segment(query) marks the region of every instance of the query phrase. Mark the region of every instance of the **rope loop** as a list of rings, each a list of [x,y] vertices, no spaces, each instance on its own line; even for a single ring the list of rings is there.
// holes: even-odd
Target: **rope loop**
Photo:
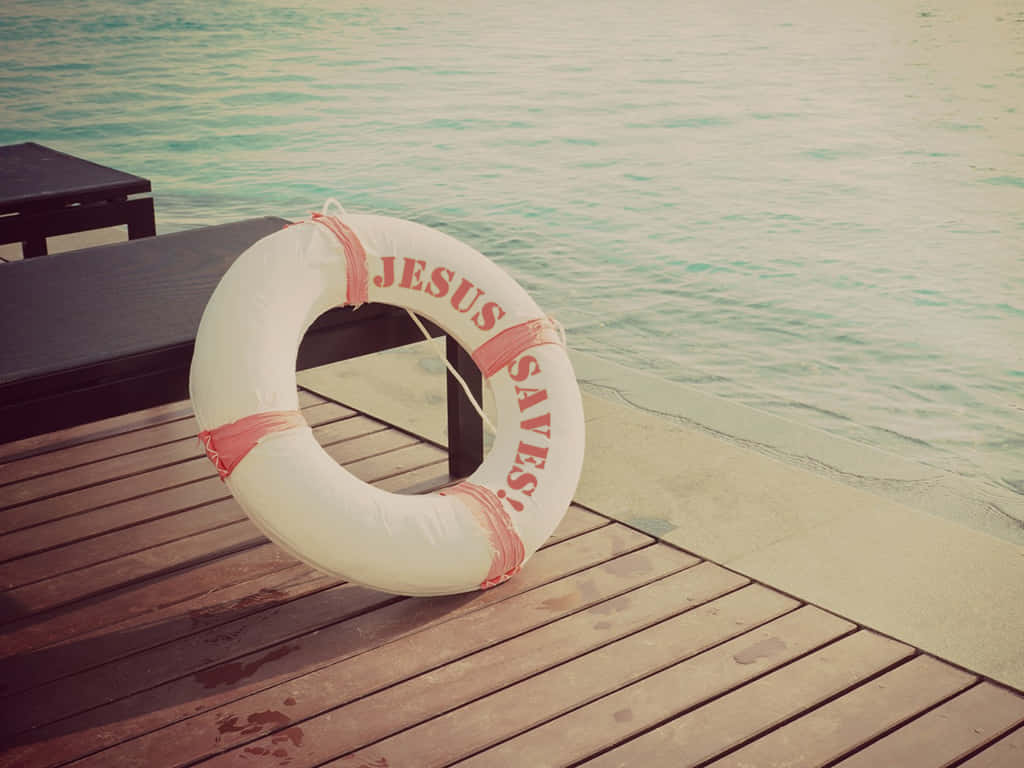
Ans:
[[[339,216],[344,216],[348,214],[342,204],[335,198],[331,197],[326,199],[322,207],[320,212],[322,216],[328,216],[332,205],[336,207],[339,212]]]
[[[460,385],[475,410],[481,418],[484,424],[492,435],[498,432],[484,412],[480,404],[473,395],[464,379],[455,369],[447,358],[445,351],[428,332],[418,317],[411,310],[405,309],[408,314],[449,372]]]

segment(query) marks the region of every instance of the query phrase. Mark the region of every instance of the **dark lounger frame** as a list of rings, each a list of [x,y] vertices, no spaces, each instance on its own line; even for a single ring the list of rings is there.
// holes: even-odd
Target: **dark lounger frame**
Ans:
[[[47,254],[46,237],[127,224],[129,239],[155,236],[154,204],[152,197],[128,197],[151,192],[151,182],[147,179],[104,166],[31,142],[0,147],[0,244],[22,242],[23,257],[32,258]]]
[[[6,442],[187,398],[189,369],[199,320],[211,293],[230,264],[251,244],[287,224],[285,219],[266,217],[74,251],[0,265],[0,443]],[[404,309],[371,303],[358,309],[338,308],[325,313],[313,324],[301,343],[296,363],[299,370],[413,343],[423,338]],[[483,460],[482,421],[453,377],[448,375],[448,418],[451,476],[469,475]],[[479,399],[483,379],[469,355],[449,337],[448,356]],[[445,335],[436,325],[425,323],[432,336]]]

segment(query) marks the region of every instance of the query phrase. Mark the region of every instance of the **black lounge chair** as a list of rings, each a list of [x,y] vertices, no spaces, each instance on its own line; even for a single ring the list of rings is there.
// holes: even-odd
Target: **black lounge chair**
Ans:
[[[266,217],[0,264],[0,443],[11,441],[188,398],[188,375],[198,323],[210,295],[228,266],[251,244],[288,223],[283,219]],[[333,308],[314,323],[300,346],[297,363],[299,370],[416,342],[423,337],[402,308],[371,304],[357,309]],[[459,386],[448,376],[449,466],[453,478],[469,475],[483,459],[482,423]],[[467,353],[448,337],[448,356],[479,399],[482,388],[481,376]],[[431,335],[443,335],[439,328],[427,323]]]
[[[0,245],[21,242],[24,258],[31,258],[47,254],[47,237],[126,224],[129,239],[155,236],[154,201],[149,195],[152,183],[147,179],[77,157],[31,142],[19,144],[0,146]]]

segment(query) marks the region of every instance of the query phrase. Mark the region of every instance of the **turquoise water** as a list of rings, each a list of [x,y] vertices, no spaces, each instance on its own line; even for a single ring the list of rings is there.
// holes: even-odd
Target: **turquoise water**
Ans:
[[[1024,492],[1024,7],[1019,0],[892,0],[863,3],[726,0],[714,3],[596,1],[291,3],[275,0],[218,2],[6,1],[0,21],[0,143],[33,140],[152,178],[160,232],[254,215],[301,216],[332,195],[352,209],[383,212],[434,225],[476,246],[506,267],[566,326],[573,347],[959,474],[1016,495]]]

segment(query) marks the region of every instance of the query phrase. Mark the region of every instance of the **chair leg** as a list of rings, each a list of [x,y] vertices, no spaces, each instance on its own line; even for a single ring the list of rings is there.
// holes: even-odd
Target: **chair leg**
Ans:
[[[449,471],[452,478],[468,477],[483,461],[483,429],[482,420],[455,378],[448,372],[446,381],[449,454]],[[447,336],[447,355],[449,361],[466,382],[477,401],[482,404],[483,383],[481,374],[470,356],[452,337]]]
[[[33,237],[22,242],[22,248],[23,258],[27,259],[48,254],[46,238],[43,235],[38,237]]]
[[[127,224],[129,240],[145,237],[151,237],[156,235],[154,204],[153,198],[139,198],[127,202],[126,207],[128,211]]]

